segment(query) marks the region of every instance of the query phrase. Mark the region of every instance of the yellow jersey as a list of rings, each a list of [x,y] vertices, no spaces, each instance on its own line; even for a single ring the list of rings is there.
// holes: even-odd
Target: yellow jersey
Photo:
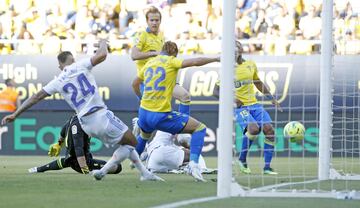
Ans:
[[[257,103],[258,101],[255,94],[255,87],[254,82],[259,81],[258,72],[256,64],[252,61],[248,61],[246,60],[241,64],[236,66],[235,73],[235,97],[242,102],[244,106],[247,106],[252,105]]]
[[[141,101],[140,107],[146,110],[154,112],[170,112],[172,109],[171,103],[173,91],[176,83],[177,74],[182,65],[183,60],[177,58],[172,56],[163,55],[159,55],[149,60],[141,70],[138,70],[138,77],[143,80],[144,84],[144,90]]]
[[[0,112],[14,112],[16,109],[16,102],[18,98],[18,93],[15,89],[11,87],[7,87],[6,89],[0,92]]]
[[[241,65],[236,64],[235,75],[235,79],[234,83],[235,87],[235,98],[241,101],[245,107],[246,106],[256,104],[258,101],[255,94],[255,89],[254,80],[255,82],[259,80],[258,73],[256,65],[253,61],[244,61]],[[219,81],[215,84],[220,85]]]
[[[161,32],[156,35],[150,32],[148,28],[145,31],[138,33],[134,40],[134,46],[135,46],[142,52],[157,51],[161,51],[162,48],[165,41],[164,35]],[[143,67],[150,58],[146,59],[136,61],[137,70],[139,70],[143,68]]]

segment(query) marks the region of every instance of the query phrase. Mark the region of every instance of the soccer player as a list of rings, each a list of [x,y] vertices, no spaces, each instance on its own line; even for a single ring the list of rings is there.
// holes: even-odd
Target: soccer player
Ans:
[[[146,150],[141,157],[146,154],[146,167],[152,172],[162,173],[177,172],[189,162],[190,156],[189,146],[191,139],[191,134],[183,134],[173,135],[169,133],[161,131],[157,131],[153,139],[146,148]],[[202,173],[215,173],[216,171],[207,168],[204,158],[200,154],[199,159],[199,165]],[[174,144],[176,139],[182,147]]]
[[[151,7],[145,14],[147,23],[147,27],[145,31],[139,32],[135,39],[134,44],[131,51],[131,58],[136,61],[137,71],[139,72],[147,62],[151,58],[159,55],[165,40],[162,32],[160,32],[160,26],[162,17],[160,11],[155,7]],[[178,84],[176,85],[172,96],[180,101],[179,108],[179,112],[189,114],[190,108],[190,93],[185,89]],[[147,141],[139,139],[138,142],[137,150],[140,155],[145,147]],[[136,77],[133,82],[134,92],[139,84],[142,93],[143,89],[143,84],[140,79]],[[141,94],[137,96],[141,99]],[[136,125],[134,129],[138,129]]]
[[[51,145],[48,152],[49,156],[58,156],[60,153],[62,147],[65,146],[67,150],[66,156],[53,161],[43,166],[35,167],[28,169],[29,173],[38,173],[47,171],[52,170],[58,170],[69,167],[78,172],[83,174],[87,174],[93,170],[102,168],[106,163],[106,161],[101,160],[93,158],[90,152],[90,138],[83,130],[76,115],[74,115],[68,120],[61,130],[60,136],[57,143]],[[117,174],[121,172],[122,168],[121,164],[117,164],[109,173]]]
[[[270,166],[273,155],[275,142],[274,131],[271,123],[272,121],[268,113],[258,101],[255,95],[255,90],[254,86],[275,104],[281,110],[280,105],[271,94],[263,82],[259,79],[256,64],[252,61],[243,59],[242,56],[243,49],[241,44],[237,40],[236,45],[236,54],[235,89],[236,87],[235,96],[235,100],[237,107],[235,110],[235,115],[237,123],[243,128],[243,138],[242,149],[239,157],[240,171],[246,174],[250,174],[251,172],[246,160],[248,151],[254,140],[259,136],[261,129],[265,135],[264,154],[265,165],[263,169],[264,174],[276,175],[277,174]],[[219,97],[219,85],[216,85],[213,92],[214,96]]]
[[[202,57],[183,60],[176,58],[178,51],[177,44],[168,40],[163,46],[161,54],[148,61],[142,69],[141,71],[138,71],[138,78],[143,82],[144,80],[144,89],[139,110],[139,117],[138,124],[141,130],[141,132],[138,138],[145,140],[149,139],[152,133],[156,130],[167,132],[173,134],[188,133],[192,134],[190,149],[189,173],[198,181],[205,181],[202,176],[198,163],[200,154],[202,149],[206,132],[206,126],[202,123],[198,121],[186,114],[172,111],[171,101],[178,71],[182,68],[194,66],[201,66],[210,63],[220,61],[220,57],[214,58],[206,58]],[[141,95],[139,84],[135,89],[137,96]]]
[[[61,73],[51,81],[40,91],[28,99],[13,113],[3,118],[1,123],[4,125],[15,120],[19,115],[35,104],[42,100],[46,97],[58,92],[63,96],[65,100],[76,112],[83,130],[90,136],[99,138],[103,140],[106,146],[110,146],[119,145],[113,154],[113,156],[99,172],[93,171],[94,177],[99,180],[116,165],[120,164],[124,160],[128,158],[132,161],[141,174],[140,180],[163,180],[151,173],[146,169],[139,159],[139,155],[133,150],[137,143],[135,138],[124,123],[114,115],[112,111],[108,110],[99,93],[95,78],[91,72],[92,68],[105,60],[108,53],[106,40],[99,40],[99,48],[95,54],[90,58],[86,58],[79,61],[75,62],[73,55],[69,51],[61,52],[58,56],[59,66]]]
[[[15,83],[13,79],[6,79],[5,81],[6,89],[0,92],[0,112],[13,112],[21,105],[20,100],[18,97],[19,94],[18,93],[15,89],[16,84]]]

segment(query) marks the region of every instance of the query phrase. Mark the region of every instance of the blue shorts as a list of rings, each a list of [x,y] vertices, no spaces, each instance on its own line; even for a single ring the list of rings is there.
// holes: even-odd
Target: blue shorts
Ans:
[[[181,132],[183,130],[189,119],[189,115],[183,114],[175,111],[169,112],[154,112],[146,110],[140,107],[139,110],[139,114],[138,112],[139,117],[138,124],[142,131],[146,133],[151,133],[156,130],[159,130],[173,134],[177,134]]]
[[[245,130],[248,124],[251,123],[256,123],[258,124],[260,128],[265,124],[270,123],[272,122],[271,118],[269,114],[263,107],[261,104],[255,104],[253,105],[247,106],[243,106],[235,109],[235,114],[236,122],[241,126],[243,130]]]

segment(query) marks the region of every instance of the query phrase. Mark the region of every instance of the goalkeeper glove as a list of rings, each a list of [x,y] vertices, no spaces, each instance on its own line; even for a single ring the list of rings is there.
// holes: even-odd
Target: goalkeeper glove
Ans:
[[[81,170],[83,174],[88,174],[90,172],[88,166],[83,166],[85,167],[81,167]]]
[[[55,143],[51,145],[50,145],[49,149],[48,154],[50,157],[57,156],[60,154],[61,149],[61,145],[59,143]]]

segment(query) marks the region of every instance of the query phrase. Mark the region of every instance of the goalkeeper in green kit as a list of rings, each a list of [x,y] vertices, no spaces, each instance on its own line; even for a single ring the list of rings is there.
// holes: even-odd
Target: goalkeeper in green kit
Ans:
[[[93,170],[97,169],[101,169],[106,163],[106,161],[95,159],[92,156],[90,152],[90,138],[83,130],[76,115],[74,115],[69,119],[63,127],[61,131],[60,136],[57,143],[53,144],[49,147],[48,155],[52,157],[60,155],[61,148],[65,146],[67,150],[66,156],[53,161],[43,166],[35,167],[28,169],[29,173],[38,173],[47,171],[52,170],[58,170],[69,167],[78,172],[84,174],[86,174]],[[117,174],[121,172],[122,168],[121,164],[113,167],[113,169],[109,173]]]

